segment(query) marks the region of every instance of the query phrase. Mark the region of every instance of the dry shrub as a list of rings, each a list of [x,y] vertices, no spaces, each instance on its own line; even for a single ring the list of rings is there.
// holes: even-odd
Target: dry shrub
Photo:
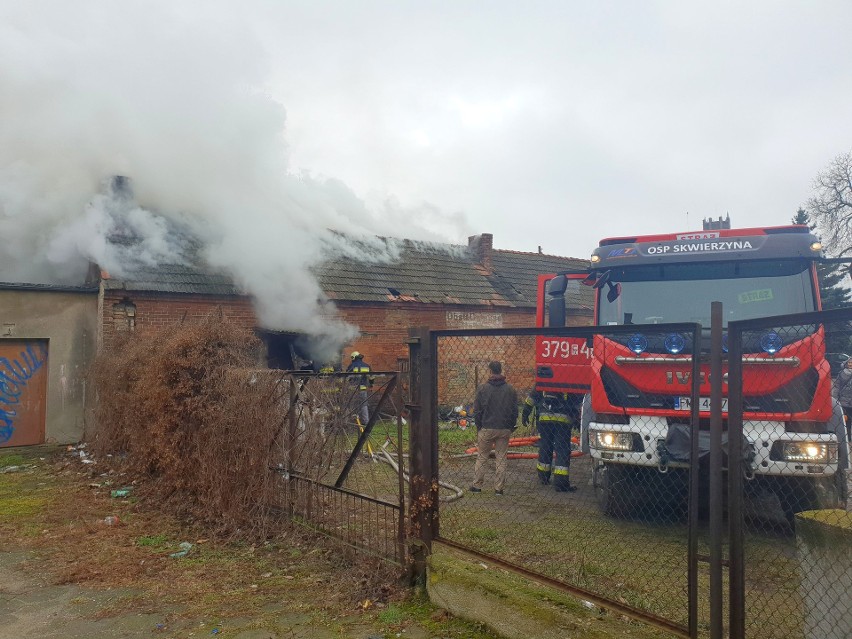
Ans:
[[[201,523],[213,533],[256,535],[266,534],[269,524],[268,510],[273,490],[273,444],[286,416],[287,383],[283,375],[258,369],[260,343],[252,333],[216,318],[208,318],[204,323],[173,326],[154,333],[133,334],[96,359],[91,377],[97,397],[94,412],[96,426],[90,438],[93,452],[102,460],[110,453],[114,464],[141,482],[138,493],[151,498],[179,517]]]

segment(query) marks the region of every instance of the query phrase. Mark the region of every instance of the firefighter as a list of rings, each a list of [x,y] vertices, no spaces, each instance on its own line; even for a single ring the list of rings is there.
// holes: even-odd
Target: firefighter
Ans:
[[[347,368],[347,372],[358,373],[362,373],[356,378],[358,383],[359,399],[358,415],[362,425],[366,425],[369,419],[368,395],[368,391],[372,384],[372,379],[369,374],[371,371],[370,365],[363,361],[363,355],[357,351],[351,352],[351,362]]]
[[[579,401],[574,395],[566,393],[546,392],[535,390],[526,398],[522,414],[522,424],[528,425],[531,413],[540,436],[537,469],[539,482],[544,485],[550,484],[552,474],[554,489],[559,492],[574,492],[577,487],[570,485],[569,472],[571,453],[571,436],[573,426],[579,422]],[[555,464],[553,457],[556,452]]]

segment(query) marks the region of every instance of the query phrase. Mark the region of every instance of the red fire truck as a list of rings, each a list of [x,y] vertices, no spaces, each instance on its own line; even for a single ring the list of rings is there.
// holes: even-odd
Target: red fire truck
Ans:
[[[725,326],[731,321],[819,310],[820,303],[815,264],[821,257],[821,245],[805,226],[723,229],[687,233],[603,239],[592,255],[590,273],[546,275],[539,278],[538,326],[564,325],[565,292],[592,283],[595,296],[595,324],[602,328],[590,344],[586,339],[542,337],[537,338],[536,388],[586,394],[581,439],[594,464],[594,483],[602,509],[615,515],[641,498],[642,486],[685,479],[688,458],[674,450],[674,441],[695,436],[690,427],[692,358],[682,334],[662,335],[652,326],[665,323],[700,322],[705,332],[702,350],[709,350],[710,301],[722,301]],[[796,511],[819,506],[836,506],[845,499],[848,452],[841,410],[831,398],[830,366],[825,357],[824,327],[817,325],[792,330],[769,330],[745,342],[743,359],[744,431],[748,449],[750,489],[775,492],[788,517]],[[709,421],[710,401],[709,362],[701,369],[699,443]],[[636,325],[636,332],[606,334],[606,326]],[[727,418],[727,397],[723,398],[723,419]]]

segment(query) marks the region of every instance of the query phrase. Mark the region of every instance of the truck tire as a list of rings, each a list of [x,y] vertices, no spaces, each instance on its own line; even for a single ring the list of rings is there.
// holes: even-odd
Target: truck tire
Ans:
[[[786,520],[790,526],[794,526],[796,513],[812,510],[846,508],[844,492],[839,483],[845,480],[845,471],[841,471],[834,477],[814,479],[799,477],[791,477],[780,483],[777,494]]]
[[[632,517],[657,521],[664,520],[676,521],[686,517],[688,508],[688,476],[684,471],[671,470],[664,475],[655,468],[639,468],[622,464],[600,463],[593,472],[593,485],[600,510],[607,515],[618,518]]]
[[[629,469],[617,464],[602,464],[597,465],[594,471],[593,483],[598,504],[602,512],[607,515],[620,518],[630,514],[634,507],[635,498],[633,485],[629,476]]]

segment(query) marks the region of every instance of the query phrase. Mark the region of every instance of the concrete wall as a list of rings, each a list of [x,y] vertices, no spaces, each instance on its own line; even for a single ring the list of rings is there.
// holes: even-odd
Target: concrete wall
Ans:
[[[0,289],[0,339],[39,339],[48,341],[48,376],[45,437],[47,442],[66,443],[80,440],[83,436],[86,381],[85,376],[96,350],[98,297],[96,292],[69,292],[49,290]]]

